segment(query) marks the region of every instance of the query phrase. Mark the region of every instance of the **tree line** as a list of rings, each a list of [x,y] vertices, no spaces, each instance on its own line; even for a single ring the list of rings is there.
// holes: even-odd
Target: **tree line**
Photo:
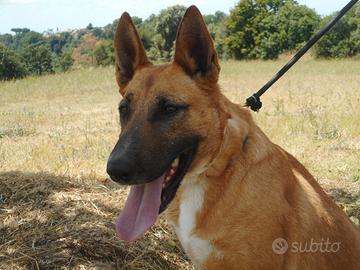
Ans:
[[[204,19],[213,38],[216,49],[221,59],[277,59],[281,53],[298,50],[317,31],[330,20],[333,15],[322,17],[313,10],[292,0],[240,0],[229,14],[219,11],[209,15],[204,15]],[[47,31],[43,33],[39,33],[26,28],[14,28],[10,30],[14,33],[0,35],[0,80],[4,80],[24,77],[28,75],[39,75],[57,72],[63,72],[73,69],[90,66],[105,66],[114,64],[114,51],[112,42],[118,21],[115,21],[103,27],[95,27],[90,23],[85,29],[61,32]],[[169,61],[172,57],[177,28],[187,7],[176,5],[160,11],[157,15],[153,14],[144,20],[138,17],[132,17],[150,59],[156,62]],[[315,47],[312,52],[315,58],[341,58],[357,56],[360,52],[360,7],[358,3]]]

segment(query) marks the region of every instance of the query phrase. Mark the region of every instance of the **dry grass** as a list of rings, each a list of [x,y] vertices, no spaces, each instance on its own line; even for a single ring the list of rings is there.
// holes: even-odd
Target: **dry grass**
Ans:
[[[127,190],[114,185],[106,179],[105,166],[108,155],[116,140],[119,131],[116,108],[119,100],[111,68],[75,71],[71,73],[34,78],[13,82],[0,83],[0,269],[190,269],[194,269],[182,251],[172,231],[163,219],[141,240],[132,245],[117,241],[114,231],[114,222],[123,205]],[[360,61],[323,61],[306,60],[298,65],[263,98],[264,107],[260,114],[255,115],[257,121],[271,139],[292,153],[306,165],[324,187],[355,221],[360,218]],[[239,103],[266,82],[284,62],[223,62],[221,85],[226,95],[232,100]]]
[[[4,218],[0,228],[0,269],[136,269],[193,269],[183,253],[178,243],[174,242],[175,237],[163,220],[140,241],[133,245],[120,242],[114,234],[114,221],[126,196],[126,191],[122,189],[116,189],[108,187],[97,179],[89,177],[85,179],[77,179],[45,173],[8,172],[0,174],[2,207],[0,217]]]

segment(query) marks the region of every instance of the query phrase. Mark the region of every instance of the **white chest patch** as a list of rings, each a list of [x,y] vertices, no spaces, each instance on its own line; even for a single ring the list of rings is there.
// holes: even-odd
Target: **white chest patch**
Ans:
[[[176,232],[183,247],[188,256],[191,258],[194,263],[200,266],[206,261],[208,257],[214,250],[213,245],[208,241],[200,238],[193,234],[193,230],[196,225],[196,218],[198,211],[202,208],[204,197],[205,187],[203,184],[195,183],[184,184],[180,203],[180,207],[178,227],[176,225],[175,228]]]

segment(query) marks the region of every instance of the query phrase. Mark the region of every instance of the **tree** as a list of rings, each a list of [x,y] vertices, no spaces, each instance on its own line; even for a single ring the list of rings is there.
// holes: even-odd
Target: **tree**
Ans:
[[[17,35],[23,35],[30,31],[30,29],[26,28],[12,28],[11,31],[15,33]]]
[[[6,47],[11,48],[15,48],[14,43],[14,37],[10,34],[2,34],[4,35],[0,35],[0,43],[4,44]]]
[[[135,26],[140,26],[141,25],[143,21],[142,18],[135,16],[133,16],[131,17],[133,22]]]
[[[14,41],[14,45],[15,49],[19,49],[20,43],[19,45],[20,40],[26,33],[30,32],[30,29],[26,28],[12,28],[11,31],[15,33]]]
[[[248,58],[254,58],[254,54],[252,52],[256,46],[255,41],[255,37],[259,34],[258,24],[267,16],[269,12],[266,6],[266,3],[262,3],[258,1],[246,0],[240,0],[239,2],[230,13],[230,17],[227,24],[228,33],[229,33],[228,37],[225,39],[225,43],[229,48],[233,57],[237,59]]]
[[[114,38],[115,31],[119,21],[119,19],[117,19],[112,22],[114,23],[109,24],[104,27],[103,28],[103,37],[104,39],[113,40]]]
[[[95,50],[94,49],[94,54],[96,65],[101,66],[113,65],[115,62],[115,55],[113,46],[112,42],[102,42],[98,44],[97,43]]]
[[[156,31],[160,37],[157,37],[154,42],[156,47],[160,53],[161,57],[165,60],[170,60],[174,45],[174,40],[175,42],[178,27],[181,20],[186,10],[186,7],[180,5],[176,5],[167,8],[160,11],[160,13],[157,18]]]
[[[74,62],[74,61],[72,58],[72,50],[68,49],[64,51],[59,55],[59,56],[55,58],[54,69],[55,70],[61,72],[65,72],[69,70],[72,66]]]
[[[102,27],[94,27],[91,31],[91,32],[96,38],[101,39],[99,38],[104,38],[104,32]]]
[[[60,55],[62,52],[63,48],[67,46],[68,47],[72,45],[73,38],[71,34],[68,32],[63,32],[59,34],[53,34],[48,37],[48,43],[50,47],[51,51],[57,55]]]
[[[47,42],[44,36],[41,34],[37,32],[33,31],[30,31],[26,33],[21,37],[19,45],[20,45],[20,48],[25,48],[29,46],[36,45],[45,45]]]
[[[89,33],[86,33],[81,39],[81,41],[75,49],[73,50],[72,57],[74,60],[74,65],[76,68],[84,66],[90,66],[95,64],[94,53],[94,51],[99,41],[93,34]]]
[[[17,78],[21,78],[26,76],[26,71],[23,65],[19,56],[12,50],[1,44],[0,45],[0,80],[7,80]]]
[[[101,45],[97,45],[94,51],[94,55],[95,59],[97,65],[104,65],[106,63],[108,55],[107,57],[107,55],[106,48],[104,44],[99,44]]]
[[[228,54],[228,52],[227,48],[224,43],[224,39],[226,38],[226,21],[229,17],[224,13],[220,11],[216,11],[215,14],[207,15],[204,16],[204,20],[207,25],[207,27],[211,36],[214,41],[215,48],[220,58],[227,58]]]
[[[256,53],[256,57],[264,59],[270,59],[277,58],[281,52],[297,49],[310,39],[320,23],[320,16],[314,11],[305,6],[289,2],[284,5],[276,12],[263,19],[259,25],[259,35],[255,39],[255,44],[257,44]]]
[[[89,23],[87,27],[85,28],[90,31],[94,29],[93,25],[91,24],[93,23]]]
[[[269,59],[277,58],[279,54],[285,51],[297,49],[312,36],[320,21],[320,17],[312,10],[305,6],[299,4],[293,0],[241,0],[231,12],[230,17],[227,23],[228,36],[225,40],[225,44],[229,47],[231,54],[238,59],[250,59],[254,58]]]
[[[30,45],[23,50],[21,54],[23,59],[24,59],[25,66],[29,73],[37,75],[40,75],[53,72],[52,55],[50,50],[47,46],[43,45],[38,46],[36,45]]]
[[[350,12],[335,25],[333,29],[329,32],[318,42],[313,51],[314,51],[315,57],[320,58],[338,58],[351,57],[360,54],[360,6],[358,3]],[[328,23],[333,16],[326,16],[321,23],[321,27]]]
[[[217,24],[222,23],[227,16],[224,12],[220,11],[216,11],[215,14],[205,15],[203,16],[204,18],[205,23],[208,25],[213,24]]]
[[[155,27],[156,29],[157,19],[158,19],[156,15],[152,14],[149,17],[140,24],[137,25],[138,31],[143,44],[146,50],[150,50],[150,48],[153,48],[153,50],[157,50],[154,47],[154,38],[156,34]],[[157,57],[151,57],[153,56],[150,52],[149,56],[151,60],[156,60]]]

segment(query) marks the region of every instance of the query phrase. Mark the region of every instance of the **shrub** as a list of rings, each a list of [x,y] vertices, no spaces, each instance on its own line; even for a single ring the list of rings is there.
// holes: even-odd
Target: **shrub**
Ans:
[[[29,73],[37,75],[40,75],[53,72],[52,55],[50,50],[47,46],[43,45],[30,45],[23,50],[21,54],[25,64],[25,66]]]
[[[340,58],[351,57],[356,55],[360,53],[360,6],[358,3],[348,14],[335,25],[333,29],[322,38],[317,44],[314,49],[314,53],[315,57],[320,58]],[[332,16],[327,16],[322,20],[321,28],[331,20]]]
[[[26,70],[24,66],[21,62],[19,55],[18,55],[12,50],[1,44],[0,45],[0,80],[8,80],[17,78],[21,78],[26,76]]]

